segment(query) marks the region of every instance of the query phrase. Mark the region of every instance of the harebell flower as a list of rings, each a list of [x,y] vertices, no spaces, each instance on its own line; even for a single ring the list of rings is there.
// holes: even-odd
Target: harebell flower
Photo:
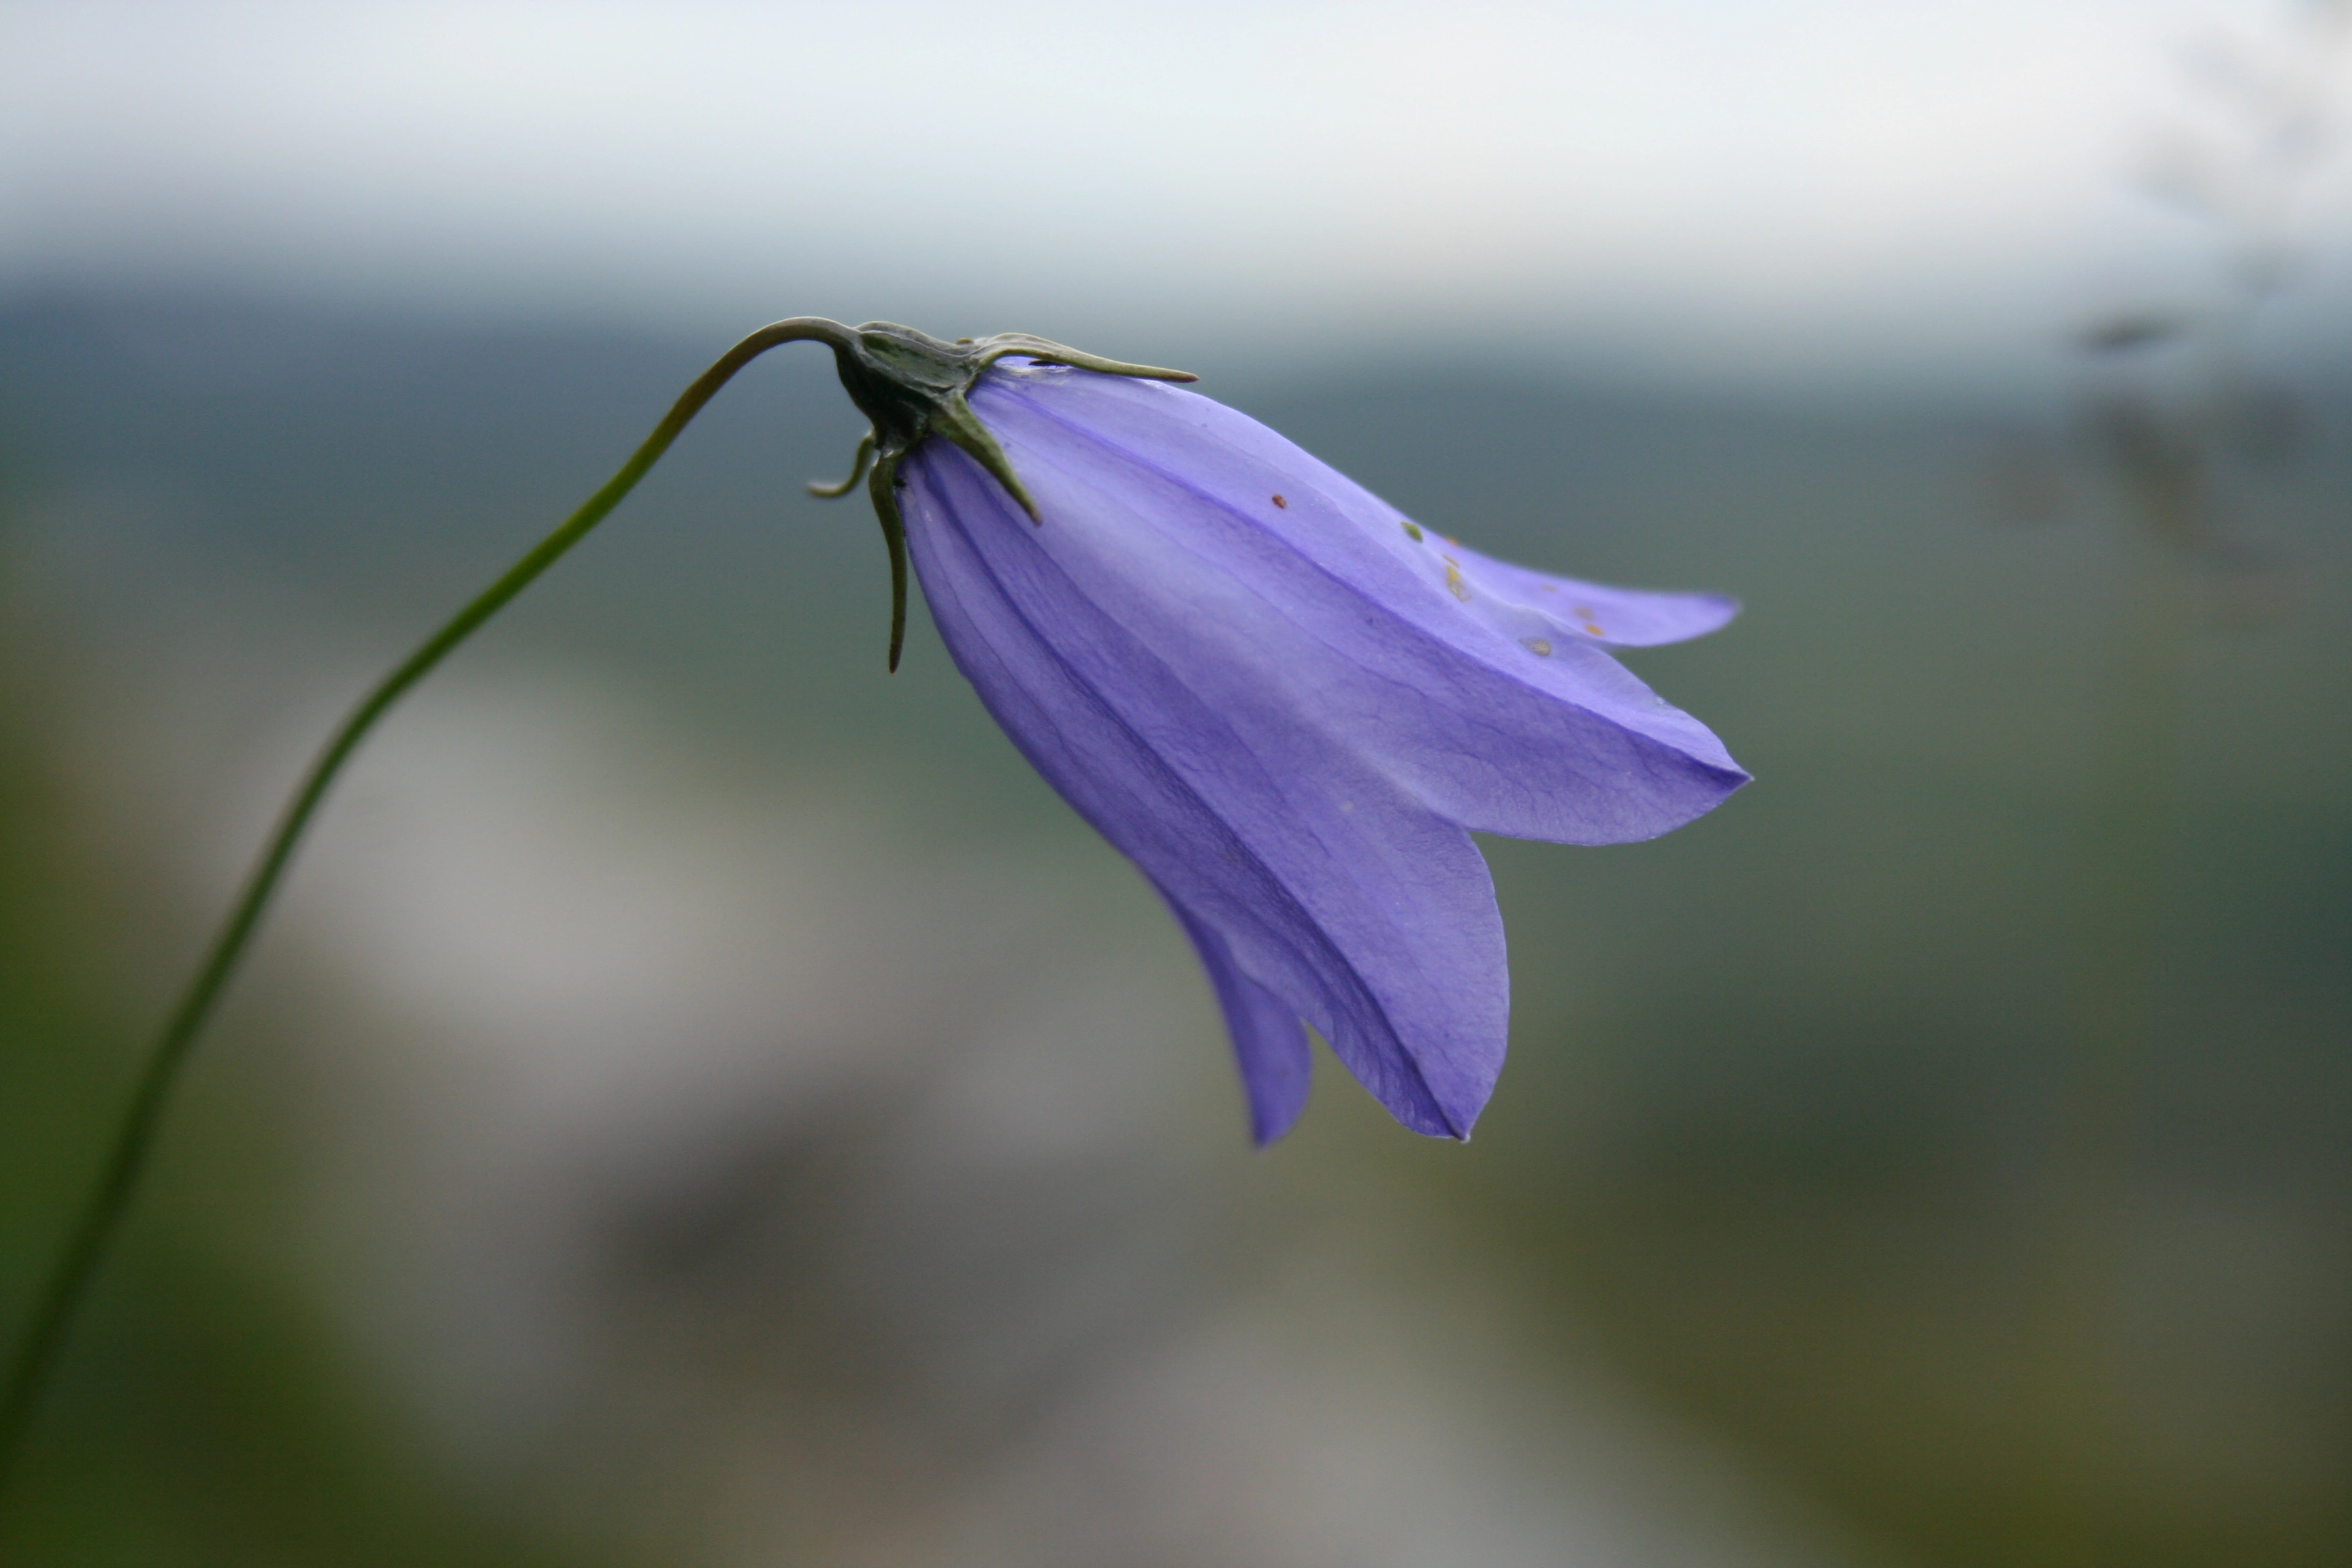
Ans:
[[[1402,1123],[1424,1134],[1465,1137],[1504,1059],[1508,990],[1503,932],[1488,871],[1469,830],[1585,845],[1652,838],[1708,810],[1748,779],[1706,727],[1657,698],[1606,651],[1712,632],[1736,612],[1724,598],[1633,592],[1545,575],[1484,557],[1413,521],[1260,423],[1165,383],[1007,354],[969,386],[967,405],[1003,461],[936,441],[908,454],[893,484],[917,574],[950,654],[1008,735],[1055,789],[1152,881],[1192,941],[1222,1004],[1260,1142],[1281,1136],[1302,1110],[1310,1074],[1305,1020]]]
[[[366,735],[409,689],[609,514],[709,399],[751,360],[787,342],[831,347],[845,390],[871,422],[849,479],[815,493],[843,496],[863,477],[881,523],[893,576],[889,664],[901,651],[910,559],[951,656],[1009,736],[1052,785],[1153,882],[1195,946],[1223,1008],[1261,1143],[1290,1128],[1307,1094],[1309,1024],[1403,1125],[1431,1135],[1466,1137],[1500,1070],[1507,1026],[1507,977],[1501,921],[1474,830],[1581,845],[1646,839],[1704,814],[1748,779],[1711,732],[1652,693],[1606,650],[1685,639],[1720,627],[1737,608],[1724,598],[1633,592],[1546,575],[1487,558],[1416,523],[1255,420],[1172,385],[1191,374],[1105,360],[1024,334],[945,342],[902,326],[793,317],[751,333],[704,373],[612,480],[364,696],[301,780],[222,929],[152,1051],[104,1170],[49,1277],[0,1395],[0,1483],[79,1301],[132,1194],[173,1086],[332,783]]]

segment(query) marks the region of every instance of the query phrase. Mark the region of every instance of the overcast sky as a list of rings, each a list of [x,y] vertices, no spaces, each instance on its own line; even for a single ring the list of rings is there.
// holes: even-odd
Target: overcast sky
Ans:
[[[1783,364],[1901,359],[1962,368],[2022,353],[2098,304],[2190,286],[2206,248],[2196,225],[2133,190],[2131,172],[2182,125],[2228,126],[2182,63],[2225,35],[2264,47],[2291,34],[2294,0],[1555,0],[1548,4],[1060,3],[664,4],[0,2],[0,289],[91,276],[473,310],[615,315],[723,331],[780,313],[893,316],[952,332],[1019,327],[1150,353],[1203,335],[1344,343],[1380,330],[1530,342],[1709,376]],[[2307,195],[2314,232],[2343,231],[2345,183],[2331,167]]]

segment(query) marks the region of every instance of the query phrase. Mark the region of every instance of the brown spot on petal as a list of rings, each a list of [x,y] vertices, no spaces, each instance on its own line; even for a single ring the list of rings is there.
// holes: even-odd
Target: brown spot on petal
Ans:
[[[1278,509],[1286,509],[1288,503],[1283,495],[1276,492],[1271,498],[1273,504]]]

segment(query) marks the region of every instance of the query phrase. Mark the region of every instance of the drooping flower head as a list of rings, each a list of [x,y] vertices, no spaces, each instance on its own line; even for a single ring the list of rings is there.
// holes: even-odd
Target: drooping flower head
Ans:
[[[1644,837],[1678,826],[1747,781],[1710,733],[1651,694],[1602,650],[1711,631],[1733,613],[1727,601],[1610,590],[1506,566],[1432,534],[1253,420],[1163,384],[1192,376],[1097,359],[1025,335],[947,344],[899,326],[794,316],[752,331],[704,370],[607,483],[369,689],[303,773],[222,927],[149,1052],[107,1163],[41,1289],[24,1342],[0,1375],[0,1486],[75,1314],[134,1190],[169,1094],[335,778],[392,705],[608,516],[729,378],[772,347],[814,340],[833,349],[845,388],[873,422],[849,480],[818,493],[844,495],[866,470],[892,561],[891,665],[901,648],[909,550],[950,653],[1011,738],[1055,787],[1153,881],[1194,943],[1223,1009],[1261,1143],[1290,1128],[1307,1094],[1307,1024],[1403,1123],[1426,1133],[1466,1137],[1499,1071],[1508,1018],[1503,931],[1472,828],[1589,844]]]
[[[951,656],[1010,738],[1050,784],[1154,883],[1199,952],[1227,1021],[1258,1142],[1279,1138],[1305,1106],[1310,1026],[1402,1124],[1430,1135],[1466,1137],[1501,1068],[1509,984],[1500,915],[1473,830],[1587,846],[1652,838],[1707,811],[1748,780],[1711,731],[1654,695],[1606,650],[1677,641],[1717,629],[1737,612],[1726,598],[1636,592],[1548,575],[1486,557],[1412,520],[1254,419],[1165,383],[1189,376],[1094,359],[1026,336],[949,345],[889,323],[870,323],[835,348],[845,386],[874,420],[872,491],[897,567],[892,662],[902,627],[906,552]]]

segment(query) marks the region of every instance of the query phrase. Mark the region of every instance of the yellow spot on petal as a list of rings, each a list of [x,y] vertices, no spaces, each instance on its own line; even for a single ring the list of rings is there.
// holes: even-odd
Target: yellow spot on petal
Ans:
[[[1582,628],[1586,633],[1597,637],[1601,637],[1605,635],[1602,629],[1599,625],[1588,620],[1582,624]]]
[[[1449,591],[1460,601],[1467,602],[1471,595],[1457,563],[1450,557],[1444,557],[1445,567],[1445,584]]]
[[[1525,643],[1530,651],[1539,657],[1549,657],[1552,652],[1552,645],[1547,640],[1540,638],[1530,638]]]
[[[1424,538],[1423,531],[1412,521],[1401,520],[1400,525],[1405,533],[1416,542],[1422,542]]]

